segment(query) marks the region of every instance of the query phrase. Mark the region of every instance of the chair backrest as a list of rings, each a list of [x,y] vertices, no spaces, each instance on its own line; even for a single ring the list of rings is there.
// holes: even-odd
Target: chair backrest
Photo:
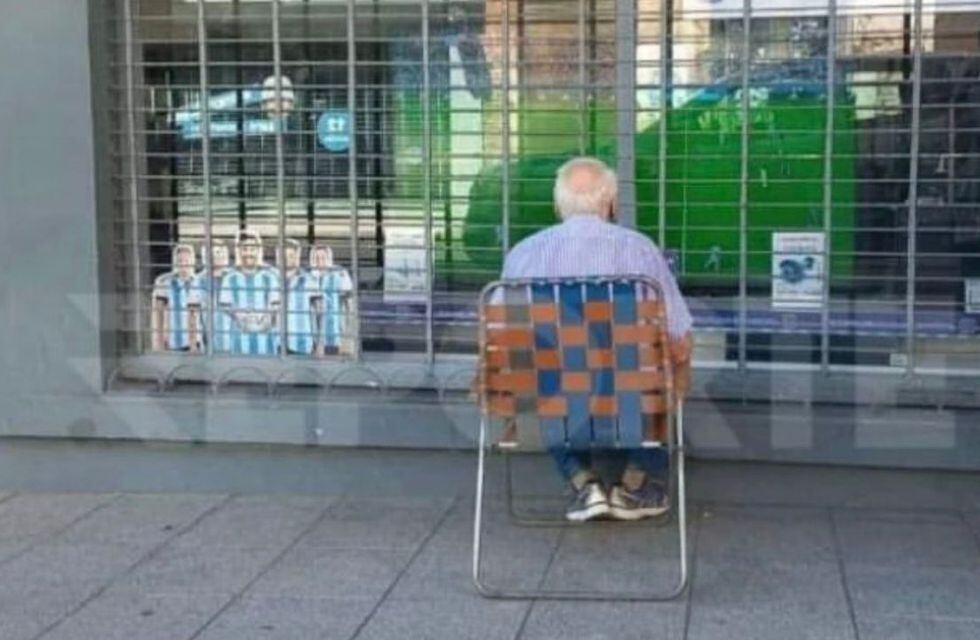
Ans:
[[[480,299],[480,347],[479,396],[482,412],[489,417],[510,419],[522,414],[535,414],[543,430],[562,430],[558,437],[587,434],[592,444],[604,446],[638,446],[655,438],[648,433],[656,418],[671,413],[676,402],[662,290],[654,280],[640,276],[496,281],[485,287]]]

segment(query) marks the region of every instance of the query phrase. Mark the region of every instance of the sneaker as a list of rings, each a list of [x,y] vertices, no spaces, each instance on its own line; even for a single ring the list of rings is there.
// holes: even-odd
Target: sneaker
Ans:
[[[566,517],[569,521],[578,522],[583,522],[609,514],[609,505],[607,501],[605,492],[597,481],[586,483],[577,493],[566,513]]]
[[[609,512],[612,517],[619,520],[633,521],[660,515],[668,511],[669,507],[669,498],[661,485],[648,479],[638,491],[630,491],[621,485],[614,485],[609,494]]]

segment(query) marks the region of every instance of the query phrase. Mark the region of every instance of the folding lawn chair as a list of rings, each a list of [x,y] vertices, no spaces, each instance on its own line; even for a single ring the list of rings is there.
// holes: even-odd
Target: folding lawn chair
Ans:
[[[662,291],[656,282],[643,276],[589,278],[510,280],[493,282],[485,287],[480,298],[480,358],[477,393],[481,411],[473,545],[473,580],[480,593],[491,598],[594,599],[599,600],[665,600],[680,596],[687,584],[686,518],[682,404],[672,363]],[[672,590],[648,592],[611,592],[512,590],[488,585],[484,580],[481,558],[483,507],[488,432],[491,421],[502,421],[505,427],[495,446],[506,454],[522,447],[523,416],[531,416],[549,441],[565,441],[566,446],[602,449],[667,447],[670,454],[671,486],[679,540],[679,580]],[[508,504],[510,508],[510,470],[508,465]]]

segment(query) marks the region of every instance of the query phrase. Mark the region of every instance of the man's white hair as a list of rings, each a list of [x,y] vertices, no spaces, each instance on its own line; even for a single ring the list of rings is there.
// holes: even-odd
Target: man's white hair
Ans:
[[[559,216],[564,219],[576,215],[606,215],[615,203],[617,195],[617,182],[615,173],[601,161],[590,157],[577,157],[568,161],[558,169],[553,195],[556,210]]]

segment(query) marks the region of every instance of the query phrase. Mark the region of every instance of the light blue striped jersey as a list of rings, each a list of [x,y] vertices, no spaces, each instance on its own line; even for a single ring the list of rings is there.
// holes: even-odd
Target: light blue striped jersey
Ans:
[[[231,351],[231,343],[232,321],[231,317],[221,305],[221,294],[224,278],[232,271],[228,268],[220,270],[217,274],[208,274],[208,270],[202,270],[195,275],[195,289],[200,297],[203,312],[200,316],[201,334],[207,340],[213,340],[208,334],[208,313],[210,313],[211,287],[215,290],[214,297],[217,307],[214,311],[213,328],[214,328],[213,347],[214,352],[226,353]]]
[[[165,340],[167,348],[175,350],[186,349],[191,346],[190,335],[190,317],[189,310],[191,306],[200,307],[200,298],[195,287],[195,279],[192,277],[185,280],[180,278],[176,272],[169,272],[161,275],[155,280],[153,294],[154,299],[166,303],[167,325]]]
[[[661,252],[649,238],[633,230],[608,222],[594,215],[572,215],[561,223],[538,232],[516,244],[506,256],[502,274],[503,279],[579,277],[626,275],[640,275],[649,277],[659,283],[664,292],[668,324],[668,332],[672,338],[680,338],[691,329],[692,319],[687,305]]]
[[[233,269],[229,270],[222,281],[219,302],[232,316],[232,323],[230,335],[231,352],[236,354],[257,355],[270,355],[275,353],[278,342],[278,328],[275,322],[270,323],[273,314],[279,311],[281,296],[280,277],[277,270],[264,266],[250,272]]]
[[[317,276],[310,272],[303,270],[299,270],[288,276],[287,293],[287,303],[284,312],[286,316],[287,346],[288,350],[295,353],[312,354],[315,336],[313,301],[322,297]]]
[[[349,300],[349,295],[353,289],[353,284],[347,270],[340,268],[332,268],[327,270],[314,272],[319,277],[319,285],[318,289],[321,293],[323,302],[319,326],[319,338],[326,347],[339,347],[341,338],[349,331],[347,316],[349,312],[344,303]]]

